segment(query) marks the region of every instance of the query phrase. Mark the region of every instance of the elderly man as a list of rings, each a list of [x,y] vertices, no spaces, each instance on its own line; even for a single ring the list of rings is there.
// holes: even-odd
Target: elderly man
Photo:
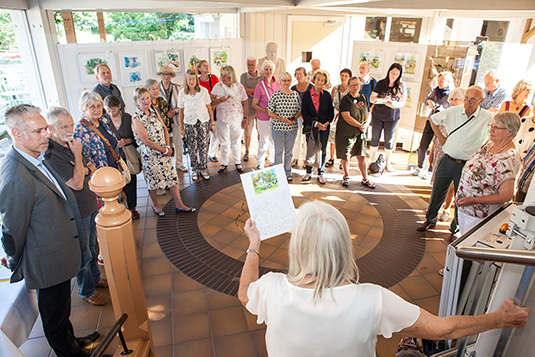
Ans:
[[[490,124],[492,120],[492,113],[479,107],[484,98],[484,91],[478,86],[472,86],[467,89],[463,106],[452,107],[431,116],[429,121],[438,141],[442,144],[445,155],[437,165],[431,197],[426,215],[426,220],[416,228],[419,232],[435,227],[439,210],[443,204],[452,181],[456,192],[465,162],[472,157],[488,137]],[[457,221],[455,218],[449,228],[453,235],[458,231]],[[439,129],[440,124],[445,126],[448,133],[448,137],[444,137]]]
[[[307,72],[307,80],[309,83],[313,75],[316,71],[320,69],[321,65],[321,63],[319,59],[312,59],[310,63],[311,65],[311,71]]]
[[[486,109],[495,114],[499,111],[501,105],[505,100],[507,95],[505,90],[500,86],[499,79],[497,72],[493,71],[489,71],[484,78],[485,94],[485,98],[481,104],[481,108]]]
[[[107,64],[100,64],[95,68],[96,77],[99,83],[94,87],[92,91],[98,93],[103,101],[108,95],[113,95],[120,99],[121,103],[121,108],[126,112],[126,108],[121,92],[117,86],[112,83],[112,74],[110,69]]]
[[[244,162],[249,160],[249,151],[251,140],[252,132],[254,127],[256,115],[256,110],[252,109],[252,104],[254,92],[256,85],[262,81],[262,77],[257,68],[257,61],[255,57],[251,56],[247,58],[247,72],[241,74],[240,82],[244,87],[248,97],[248,104],[249,108],[248,113],[248,118],[247,125],[244,131],[244,135],[245,153],[243,158]]]
[[[263,63],[267,60],[271,60],[275,65],[274,71],[273,75],[274,75],[277,81],[279,80],[281,75],[286,71],[286,66],[285,62],[282,58],[278,57],[278,44],[274,42],[270,42],[266,44],[266,56],[258,60],[258,67],[262,68]]]
[[[98,213],[97,197],[89,188],[88,183],[91,175],[96,169],[95,165],[91,163],[89,159],[82,154],[82,144],[77,140],[73,140],[74,128],[74,121],[67,109],[59,107],[52,107],[47,115],[48,129],[51,136],[49,140],[48,150],[44,153],[45,160],[52,168],[71,189],[76,199],[85,230],[85,234],[88,241],[89,250],[91,254],[91,260],[80,271],[76,277],[80,297],[89,304],[98,306],[103,305],[108,301],[105,296],[96,291],[96,288],[105,288],[109,285],[106,280],[101,278],[95,248],[97,236],[95,219]]]
[[[94,341],[100,335],[96,331],[82,338],[76,338],[69,318],[71,309],[70,281],[89,260],[89,252],[84,232],[84,227],[75,198],[70,189],[47,163],[42,161],[42,153],[46,151],[49,141],[48,125],[38,108],[31,105],[23,104],[8,109],[5,114],[5,122],[14,144],[6,156],[0,168],[0,212],[2,219],[2,244],[7,257],[1,259],[1,264],[12,270],[11,283],[24,279],[27,289],[37,289],[38,306],[42,321],[44,333],[50,346],[58,356],[90,356],[81,349]]]
[[[184,150],[183,145],[177,103],[178,105],[178,97],[181,87],[179,84],[174,83],[171,81],[176,75],[175,71],[169,66],[162,66],[157,73],[161,77],[160,88],[160,96],[166,100],[168,107],[167,117],[171,120],[172,137],[172,141],[174,148],[176,169],[186,173],[188,170],[183,164],[183,154]]]

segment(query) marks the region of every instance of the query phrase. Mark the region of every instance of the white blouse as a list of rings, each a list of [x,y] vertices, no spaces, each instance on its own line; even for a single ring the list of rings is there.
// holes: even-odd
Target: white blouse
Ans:
[[[179,93],[177,107],[184,109],[184,124],[195,125],[198,119],[201,122],[206,122],[210,120],[210,118],[208,110],[207,105],[211,103],[211,99],[207,89],[201,86],[201,91],[194,94],[194,95],[185,93],[184,89],[181,89]]]
[[[314,304],[313,299],[313,289],[299,288],[288,282],[286,274],[268,273],[249,286],[247,295],[249,299],[246,309],[258,316],[257,323],[267,323],[266,340],[267,351],[270,356],[367,356],[374,356],[377,334],[389,338],[394,333],[413,325],[420,315],[420,308],[408,302],[386,289],[374,284],[352,284],[334,287],[332,297],[330,289],[324,292],[323,299]]]
[[[244,116],[242,102],[248,100],[248,98],[244,88],[240,83],[233,83],[230,87],[220,82],[214,86],[211,94],[218,98],[229,96],[229,100],[221,103],[216,106],[217,114],[217,120],[224,123],[237,122],[241,122]]]

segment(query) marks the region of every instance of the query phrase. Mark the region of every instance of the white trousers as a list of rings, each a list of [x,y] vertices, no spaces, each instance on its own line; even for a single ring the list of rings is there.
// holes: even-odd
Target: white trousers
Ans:
[[[210,132],[210,139],[208,155],[211,157],[217,157],[217,154],[219,147],[220,144],[218,136],[212,132]],[[217,120],[216,123],[216,128],[217,126]]]
[[[241,128],[241,120],[236,120],[226,123],[219,120],[216,123],[216,135],[220,144],[220,152],[221,156],[220,161],[220,165],[228,165],[229,163],[230,150],[232,150],[232,157],[235,165],[241,164],[241,144],[240,140],[243,132]]]
[[[267,156],[268,147],[271,154],[274,155],[274,148],[273,141],[271,135],[271,128],[270,121],[257,120],[257,130],[259,135],[259,139],[257,157],[257,164],[262,168],[264,168],[266,158],[270,159]]]

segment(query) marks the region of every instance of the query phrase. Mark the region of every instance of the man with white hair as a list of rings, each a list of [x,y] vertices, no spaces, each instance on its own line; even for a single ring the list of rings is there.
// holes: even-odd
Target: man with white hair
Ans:
[[[498,113],[500,107],[505,100],[507,95],[505,89],[500,86],[498,72],[490,70],[484,77],[485,94],[485,98],[481,104],[481,108],[486,109],[495,114]]]
[[[253,56],[249,56],[247,59],[247,72],[241,74],[240,82],[244,87],[248,97],[248,104],[249,108],[248,113],[248,118],[247,125],[244,131],[244,135],[245,153],[243,158],[244,162],[249,160],[249,151],[251,140],[252,132],[254,127],[256,116],[256,111],[252,107],[253,97],[256,85],[262,80],[262,76],[257,69],[257,59]]]
[[[492,113],[479,107],[486,93],[478,86],[472,86],[467,89],[464,101],[464,106],[455,106],[431,115],[429,121],[437,139],[442,145],[444,156],[437,165],[433,185],[432,192],[425,221],[416,227],[418,231],[425,231],[435,227],[440,209],[443,204],[452,181],[454,185],[455,192],[457,192],[462,170],[467,160],[471,158],[489,136],[489,128],[493,117]],[[454,235],[458,230],[457,219],[453,219],[449,230]],[[449,134],[446,138],[439,129],[440,124],[445,126]]]
[[[314,73],[321,68],[321,61],[318,59],[312,59],[310,63],[311,65],[311,71],[307,72],[307,80],[309,83]]]
[[[278,57],[278,44],[274,42],[270,42],[266,44],[266,56],[259,59],[258,62],[258,68],[262,68],[263,63],[267,60],[271,60],[275,66],[273,75],[274,75],[277,81],[279,80],[281,75],[286,71],[286,66],[285,62],[282,58]]]
[[[2,246],[7,256],[0,260],[1,264],[12,271],[10,282],[15,283],[24,279],[26,287],[37,291],[38,306],[45,336],[50,346],[58,356],[90,356],[81,349],[96,340],[100,334],[96,331],[81,338],[75,338],[72,324],[69,319],[71,310],[71,280],[89,260],[89,252],[83,224],[74,195],[69,188],[47,163],[43,162],[42,153],[48,149],[50,135],[47,130],[48,125],[39,108],[28,104],[21,104],[8,109],[5,114],[5,122],[14,144],[0,165],[0,212],[2,220]]]
[[[82,152],[82,143],[73,138],[74,132],[74,121],[67,109],[59,107],[52,107],[47,114],[48,129],[50,136],[48,149],[44,154],[45,161],[56,171],[66,185],[70,187],[77,201],[84,226],[89,248],[91,259],[80,271],[75,278],[79,288],[78,292],[82,300],[92,305],[98,306],[106,304],[108,300],[105,296],[96,291],[96,288],[104,288],[108,287],[107,281],[101,277],[97,261],[97,254],[95,250],[97,236],[95,219],[98,213],[98,204],[96,194],[89,189],[88,183],[92,173],[97,170],[95,166]]]

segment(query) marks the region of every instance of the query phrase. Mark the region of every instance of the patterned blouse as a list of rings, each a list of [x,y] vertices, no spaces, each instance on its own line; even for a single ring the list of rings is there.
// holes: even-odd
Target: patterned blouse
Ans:
[[[158,102],[157,105],[155,105],[151,103],[151,107],[155,110],[157,111],[164,123],[167,128],[169,133],[172,131],[171,125],[172,123],[169,117],[168,116],[168,106],[167,102],[164,98],[160,97],[157,98]]]
[[[349,93],[349,85],[344,92],[340,92],[340,86],[338,85],[334,87],[333,86],[332,94],[334,110],[334,112],[335,118],[338,113],[339,113],[339,109],[340,103],[342,99],[345,95]]]
[[[461,178],[456,196],[456,200],[466,197],[479,197],[492,195],[497,193],[501,184],[506,181],[512,179],[514,180],[520,168],[521,162],[520,157],[515,149],[508,150],[504,152],[496,154],[487,153],[491,143],[489,142],[482,146],[480,150],[466,163],[463,169]],[[458,207],[459,211],[474,217],[485,218],[501,205],[478,204]]]
[[[238,83],[232,83],[230,87],[219,81],[214,87],[211,94],[217,98],[229,96],[229,99],[225,102],[221,102],[216,106],[217,114],[217,120],[223,123],[240,123],[244,118],[244,110],[242,102],[248,100],[248,97],[242,84]]]
[[[267,107],[269,111],[284,118],[294,117],[301,109],[301,98],[298,92],[293,91],[289,94],[286,94],[279,90],[272,95]],[[291,131],[298,128],[298,123],[296,119],[291,125],[279,120],[273,119],[272,124],[272,129],[282,131]]]
[[[105,167],[109,166],[104,145],[99,135],[97,134],[85,124],[80,121],[78,121],[75,126],[74,133],[74,137],[82,143],[82,150],[84,155],[88,157],[97,168]],[[117,140],[117,138],[109,126],[110,121],[105,117],[101,117],[99,121],[110,135]],[[83,118],[88,120],[84,114]]]

